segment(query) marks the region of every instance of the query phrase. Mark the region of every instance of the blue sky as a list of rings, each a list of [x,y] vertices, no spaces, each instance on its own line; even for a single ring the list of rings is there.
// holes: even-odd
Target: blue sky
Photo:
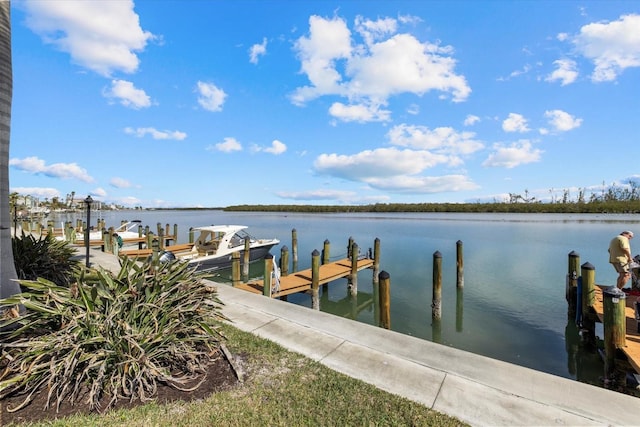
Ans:
[[[117,204],[148,207],[223,206],[238,204],[345,204],[502,201],[512,194],[526,194],[546,202],[582,192],[599,194],[610,185],[622,187],[639,180],[640,54],[640,1],[354,1],[232,0],[54,1],[12,0],[12,26],[14,84],[9,172],[11,190],[48,200],[71,193]]]

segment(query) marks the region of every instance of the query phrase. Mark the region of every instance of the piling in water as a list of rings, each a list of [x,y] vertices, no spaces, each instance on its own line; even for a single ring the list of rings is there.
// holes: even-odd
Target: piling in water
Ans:
[[[389,273],[385,271],[380,271],[378,280],[380,296],[379,294],[380,318],[380,326],[386,329],[390,329],[390,277]]]
[[[441,303],[442,273],[441,269],[442,265],[442,256],[440,252],[436,251],[433,255],[433,278],[432,301],[432,319],[441,319]]]

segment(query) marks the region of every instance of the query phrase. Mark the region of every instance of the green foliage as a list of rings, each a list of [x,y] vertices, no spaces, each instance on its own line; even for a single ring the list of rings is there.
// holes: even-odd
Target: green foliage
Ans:
[[[121,270],[117,276],[101,268],[89,279],[82,271],[77,282],[68,287],[60,286],[48,280],[21,281],[27,292],[0,301],[0,306],[23,305],[27,310],[26,316],[3,320],[0,349],[0,399],[15,393],[24,393],[26,399],[14,411],[29,403],[35,393],[47,393],[47,407],[56,404],[56,409],[65,398],[72,404],[80,399],[88,399],[94,409],[106,403],[107,409],[119,398],[146,401],[154,396],[158,383],[163,383],[182,389],[197,377],[214,358],[219,357],[220,335],[216,326],[223,317],[219,310],[220,304],[215,287],[203,281],[203,276],[181,261],[154,265],[148,262],[141,264],[123,258]]]
[[[23,231],[21,238],[12,238],[14,261],[18,278],[22,280],[34,280],[42,278],[63,286],[67,286],[72,283],[79,270],[80,262],[72,259],[76,251],[67,242],[56,240],[52,235],[41,236],[37,238],[30,234],[26,236]]]

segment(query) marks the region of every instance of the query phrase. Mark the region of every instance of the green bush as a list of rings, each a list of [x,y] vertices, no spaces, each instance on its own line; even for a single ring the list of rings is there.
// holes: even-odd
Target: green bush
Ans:
[[[20,281],[26,292],[0,301],[0,306],[24,305],[28,313],[24,316],[4,320],[0,327],[7,332],[0,333],[0,400],[12,394],[25,394],[23,404],[9,410],[16,411],[31,401],[35,393],[47,393],[47,406],[56,403],[56,409],[65,398],[72,404],[81,398],[88,399],[93,408],[107,409],[119,398],[146,401],[153,397],[158,384],[162,383],[181,389],[200,375],[211,361],[218,357],[222,337],[215,326],[223,317],[219,310],[220,304],[215,287],[203,280],[203,276],[185,263],[176,261],[157,265],[146,262],[141,265],[125,258],[118,276],[101,269],[87,277],[82,271],[77,282],[66,288],[42,278],[32,281]]]
[[[21,237],[12,238],[14,261],[18,278],[22,280],[34,280],[42,278],[63,286],[67,286],[73,282],[78,273],[80,265],[79,261],[71,259],[75,254],[75,249],[66,242],[57,240],[52,235],[41,236],[37,238],[32,235],[27,235],[23,232]]]

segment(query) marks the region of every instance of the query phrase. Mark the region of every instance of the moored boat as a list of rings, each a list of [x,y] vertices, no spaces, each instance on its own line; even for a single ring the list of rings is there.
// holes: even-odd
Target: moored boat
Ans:
[[[231,267],[233,253],[239,253],[241,262],[244,262],[245,244],[245,239],[249,239],[249,263],[261,259],[270,252],[271,248],[281,242],[277,238],[265,239],[257,239],[247,233],[247,226],[239,225],[213,225],[194,228],[193,231],[198,234],[190,251],[171,252],[176,258],[185,260],[194,265],[201,271],[211,271]],[[168,246],[165,252],[170,252],[172,247]]]

